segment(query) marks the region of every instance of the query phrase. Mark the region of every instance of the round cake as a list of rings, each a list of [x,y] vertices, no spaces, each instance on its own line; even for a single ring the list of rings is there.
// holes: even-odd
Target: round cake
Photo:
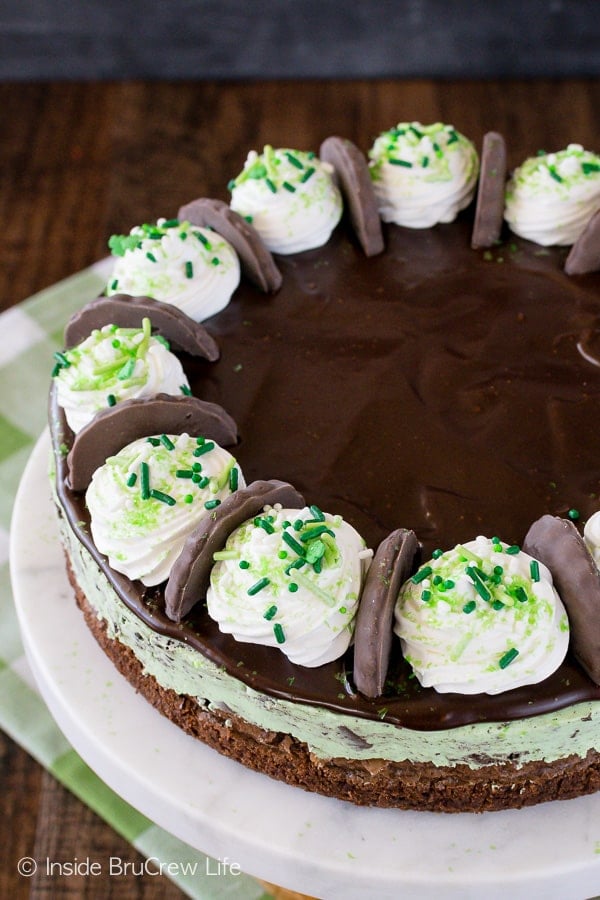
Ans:
[[[188,204],[176,217],[111,240],[118,261],[106,294],[71,321],[54,373],[50,418],[56,473],[53,483],[70,577],[90,630],[121,672],[155,707],[186,731],[247,766],[294,785],[359,804],[442,811],[483,811],[577,796],[600,789],[600,579],[594,558],[593,516],[600,507],[600,439],[594,424],[600,409],[600,275],[589,261],[598,194],[558,237],[546,227],[552,202],[531,226],[528,170],[517,171],[505,187],[500,136],[492,135],[480,158],[454,128],[409,123],[381,134],[367,158],[342,139],[328,139],[317,156],[289,149],[252,154],[231,187],[231,205],[207,199]],[[211,276],[204,295],[170,316],[168,298],[142,286],[145,271],[159,265],[166,237],[183,249],[164,248],[185,289],[203,265]],[[542,162],[559,189],[582,172],[596,190],[598,158],[574,147]],[[286,230],[260,211],[264,183],[285,210]],[[66,418],[71,399],[80,410],[85,393],[87,423]],[[305,187],[313,182],[308,219],[296,211]],[[169,372],[169,387],[159,387],[148,373],[153,365]],[[130,249],[142,260],[124,266]],[[445,193],[430,197],[438,181]]]

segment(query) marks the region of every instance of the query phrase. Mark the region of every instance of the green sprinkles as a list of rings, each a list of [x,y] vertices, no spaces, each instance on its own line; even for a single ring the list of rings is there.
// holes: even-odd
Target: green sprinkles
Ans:
[[[311,541],[315,538],[319,537],[323,534],[327,534],[335,538],[335,533],[325,525],[318,525],[313,528],[309,529],[300,536],[301,541],[305,543]]]
[[[140,467],[140,489],[141,497],[144,501],[150,498],[150,482],[149,467],[146,462],[141,462]]]
[[[305,548],[298,542],[295,539],[289,532],[283,532],[282,536],[282,540],[293,550],[300,556],[303,557],[305,552]]]
[[[532,559],[530,563],[530,572],[531,578],[533,582],[540,582],[540,573],[538,560]]]
[[[287,159],[292,165],[301,170],[304,168],[302,162],[295,156],[292,153],[286,152],[285,155]]]
[[[206,501],[204,504],[205,509],[209,510],[213,510],[221,504],[221,500],[217,498]]]
[[[264,619],[269,621],[273,619],[277,612],[278,608],[276,605],[271,605],[263,614]]]
[[[171,451],[175,449],[175,444],[171,440],[166,434],[161,434],[160,441],[167,450]]]
[[[193,267],[193,263],[190,261],[186,261],[185,264],[185,274],[186,278],[191,279],[193,278],[194,274]]]
[[[514,595],[519,602],[527,602],[528,598],[527,592],[525,590],[522,586],[517,586],[514,590]]]
[[[414,584],[418,584],[422,582],[432,574],[432,570],[431,566],[425,566],[413,575],[411,580]]]
[[[456,549],[460,556],[464,560],[470,560],[476,563],[476,564],[480,564],[481,562],[480,558],[474,553],[470,550],[462,545],[457,545]]]
[[[278,644],[283,644],[285,641],[285,636],[283,628],[280,623],[276,623],[273,627],[273,632],[276,640]]]
[[[57,350],[53,355],[54,359],[56,360],[60,367],[66,368],[70,367],[71,364],[65,354]]]
[[[207,453],[213,450],[215,446],[214,442],[207,441],[199,445],[193,452],[194,457],[198,457]]]
[[[169,506],[172,506],[176,504],[176,500],[172,496],[165,493],[159,490],[155,489],[151,489],[149,493],[151,498],[155,499]]]
[[[247,594],[251,596],[255,595],[261,591],[270,584],[270,579],[265,576],[255,583],[247,590]]]
[[[271,522],[267,517],[257,517],[254,521],[255,526],[261,528],[268,534],[273,534],[275,530]]]
[[[120,370],[117,376],[118,380],[126,381],[132,377],[135,367],[135,359],[130,358]]]
[[[212,246],[210,242],[204,234],[198,231],[194,231],[194,234],[207,250],[211,250]]]
[[[233,549],[225,549],[213,552],[213,561],[233,560],[238,559],[238,554],[237,550]]]
[[[501,669],[507,668],[515,659],[519,654],[519,652],[516,648],[512,647],[501,657],[498,664]]]
[[[476,591],[483,600],[488,601],[491,599],[491,594],[483,582],[482,575],[474,566],[467,566],[465,572],[470,577]]]
[[[115,406],[117,402],[116,397],[112,394],[108,394],[107,397],[107,404],[110,408]]]

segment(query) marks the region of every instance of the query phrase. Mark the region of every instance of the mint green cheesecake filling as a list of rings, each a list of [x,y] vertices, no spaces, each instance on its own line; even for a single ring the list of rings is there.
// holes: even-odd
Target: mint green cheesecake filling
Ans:
[[[600,704],[586,701],[552,713],[509,722],[476,724],[435,732],[422,732],[342,714],[323,708],[271,697],[253,690],[188,646],[151,630],[118,599],[108,581],[65,521],[61,518],[62,539],[68,552],[79,585],[99,617],[106,622],[109,637],[116,639],[133,651],[147,673],[153,676],[162,687],[195,698],[201,707],[229,712],[262,729],[289,734],[307,744],[313,754],[321,759],[344,758],[359,760],[377,759],[451,766],[466,764],[475,769],[510,759],[517,766],[532,761],[552,762],[575,754],[584,758],[589,749],[600,745]]]

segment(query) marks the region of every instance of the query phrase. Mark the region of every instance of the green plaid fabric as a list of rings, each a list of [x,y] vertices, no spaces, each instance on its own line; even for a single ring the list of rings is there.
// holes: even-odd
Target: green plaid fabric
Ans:
[[[0,727],[78,797],[92,808],[144,855],[165,863],[177,859],[179,872],[204,872],[211,863],[205,856],[164,831],[123,801],[98,778],[69,745],[50,715],[38,692],[24,655],[12,599],[8,560],[10,520],[17,486],[34,443],[46,424],[46,403],[53,352],[61,348],[64,324],[72,313],[101,292],[107,277],[106,263],[99,264],[61,282],[0,315],[0,438]],[[199,878],[196,874],[170,876],[187,896],[201,900],[215,900],[226,897],[230,900],[266,900],[269,896],[257,881],[244,875],[225,874],[217,878]]]

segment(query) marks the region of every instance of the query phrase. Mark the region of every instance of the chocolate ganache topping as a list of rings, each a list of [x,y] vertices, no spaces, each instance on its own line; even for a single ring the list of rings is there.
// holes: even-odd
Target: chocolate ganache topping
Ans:
[[[374,548],[397,527],[412,529],[423,546],[423,557],[480,534],[495,535],[510,543],[521,543],[531,523],[546,513],[563,517],[575,508],[584,520],[598,508],[600,480],[600,355],[596,361],[590,336],[600,331],[600,274],[568,277],[563,270],[566,248],[543,248],[514,236],[488,250],[471,249],[472,215],[467,210],[453,223],[422,230],[384,225],[385,252],[366,259],[344,218],[325,247],[275,259],[284,279],[277,295],[266,295],[243,281],[229,306],[206,323],[222,351],[216,363],[181,355],[194,395],[222,406],[235,419],[241,436],[235,452],[248,481],[277,478],[293,485],[309,502],[344,516]],[[352,649],[338,661],[310,670],[292,664],[276,649],[238,643],[221,632],[200,603],[177,625],[165,615],[163,589],[146,588],[113,572],[91,542],[83,496],[68,489],[63,446],[71,441],[59,409],[50,415],[57,464],[59,497],[72,526],[102,568],[121,599],[154,629],[193,646],[246,684],[269,694],[417,729],[435,730],[484,721],[501,721],[539,714],[586,699],[600,700],[600,692],[570,653],[557,671],[539,684],[494,695],[442,695],[419,686],[394,639],[384,694],[370,700],[354,687]]]

